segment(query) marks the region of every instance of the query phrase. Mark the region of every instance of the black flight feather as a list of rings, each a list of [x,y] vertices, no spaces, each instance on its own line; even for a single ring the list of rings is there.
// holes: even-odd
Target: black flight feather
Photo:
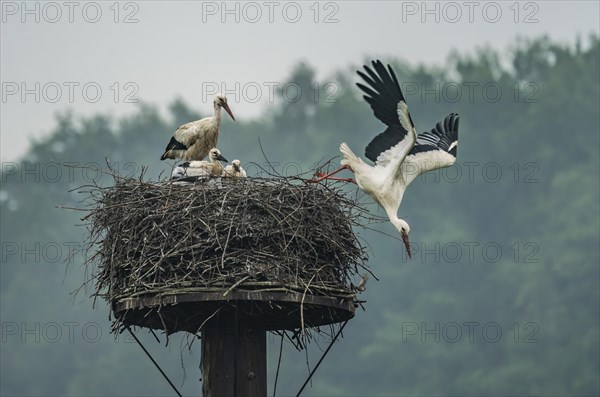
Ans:
[[[417,141],[409,153],[409,155],[424,152],[439,150],[447,152],[456,158],[457,150],[457,145],[450,149],[452,143],[458,141],[458,133],[459,119],[458,114],[452,113],[444,119],[443,124],[439,121],[436,125],[430,132],[423,132],[417,136]]]
[[[171,150],[186,150],[189,148],[182,143],[178,141],[173,137],[171,137],[171,139],[166,147],[165,151],[161,157],[161,160],[165,160],[167,157],[166,158],[166,153]]]
[[[380,154],[394,146],[406,138],[408,131],[401,125],[398,113],[398,106],[400,102],[405,100],[396,76],[390,65],[386,68],[380,60],[372,61],[372,68],[364,64],[365,73],[361,71],[356,72],[364,81],[367,85],[358,82],[357,85],[366,95],[363,96],[366,102],[370,104],[375,116],[381,121],[389,127],[384,132],[376,136],[369,144],[366,148],[365,153],[366,157],[375,162]],[[413,124],[412,120],[409,113],[410,124]]]

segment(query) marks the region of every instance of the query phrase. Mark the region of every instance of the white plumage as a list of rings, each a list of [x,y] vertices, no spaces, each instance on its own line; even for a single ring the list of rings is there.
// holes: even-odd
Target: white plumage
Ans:
[[[241,163],[239,159],[234,159],[231,164],[226,166],[224,172],[223,176],[226,177],[238,177],[245,178],[246,176],[246,172],[242,166],[241,167]]]
[[[365,65],[366,74],[360,71],[357,72],[369,86],[357,83],[358,87],[366,94],[364,98],[371,106],[376,117],[387,125],[387,129],[372,140],[366,148],[365,156],[376,163],[373,167],[355,155],[345,142],[340,145],[342,168],[312,181],[318,181],[324,179],[339,179],[330,177],[345,168],[354,171],[357,185],[383,207],[391,222],[401,234],[409,256],[411,255],[408,237],[410,230],[408,223],[396,215],[407,186],[420,174],[454,164],[457,152],[459,119],[457,114],[450,114],[430,132],[425,132],[417,136],[416,131],[395,74],[389,65],[387,70],[380,61],[372,61],[373,70]]]
[[[194,161],[186,162],[174,168],[172,175],[172,180],[192,180],[201,178],[220,177],[224,173],[224,169],[220,161],[228,162],[221,154],[218,148],[214,148],[209,151],[209,161]]]
[[[209,150],[217,145],[218,138],[221,120],[221,108],[224,108],[231,118],[236,121],[227,103],[227,97],[218,94],[213,101],[214,107],[214,116],[191,122],[184,124],[177,129],[171,138],[162,155],[161,160],[178,158],[186,161],[201,160],[208,155]]]

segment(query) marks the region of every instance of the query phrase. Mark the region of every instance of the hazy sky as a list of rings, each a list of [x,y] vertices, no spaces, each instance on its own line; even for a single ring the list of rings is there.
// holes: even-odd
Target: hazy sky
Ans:
[[[0,137],[2,161],[14,161],[24,154],[31,138],[44,135],[54,126],[54,113],[71,109],[78,115],[89,115],[101,112],[121,115],[134,112],[136,99],[157,105],[162,110],[178,95],[205,114],[211,110],[213,91],[227,91],[234,114],[240,118],[256,116],[269,106],[271,89],[286,77],[295,63],[304,59],[317,69],[321,80],[331,73],[350,64],[358,65],[368,56],[394,56],[413,62],[442,64],[452,49],[472,53],[478,46],[489,45],[501,49],[507,49],[517,36],[534,37],[546,34],[555,40],[572,43],[579,33],[584,40],[591,33],[599,33],[599,1],[459,1],[455,2],[421,1],[259,1],[255,2],[147,1],[45,2],[1,1],[1,73],[2,89]]]

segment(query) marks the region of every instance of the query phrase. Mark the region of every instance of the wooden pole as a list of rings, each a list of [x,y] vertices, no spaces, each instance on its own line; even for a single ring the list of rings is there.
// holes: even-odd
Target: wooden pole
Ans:
[[[219,313],[218,317],[209,320],[202,330],[201,356],[202,390],[204,397],[266,397],[267,389],[266,356],[266,332],[263,324],[250,317],[238,317],[234,310]]]

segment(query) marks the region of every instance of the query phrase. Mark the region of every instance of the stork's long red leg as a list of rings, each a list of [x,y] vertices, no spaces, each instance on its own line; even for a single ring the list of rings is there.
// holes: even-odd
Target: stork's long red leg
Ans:
[[[327,174],[323,174],[317,173],[317,178],[315,178],[305,181],[308,183],[316,183],[321,181],[325,179],[350,182],[355,183],[357,183],[351,178],[343,178],[331,177],[334,175],[346,169],[353,170],[347,165],[345,165],[332,172]]]
[[[328,174],[321,176],[321,179],[327,179],[332,176],[346,169],[351,169],[348,165],[344,165],[338,169]]]
[[[323,179],[338,181],[343,181],[352,183],[356,184],[356,181],[352,178],[344,178],[332,177],[328,177]]]

